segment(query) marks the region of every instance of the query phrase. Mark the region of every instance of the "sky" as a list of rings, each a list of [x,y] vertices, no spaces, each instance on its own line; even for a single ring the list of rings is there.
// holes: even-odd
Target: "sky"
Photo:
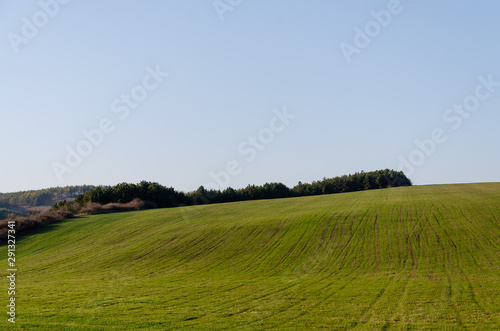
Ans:
[[[401,0],[397,1],[197,0],[88,1],[76,0],[0,0],[0,108],[1,122],[0,193],[79,184],[112,185],[122,182],[152,181],[187,192],[202,185],[209,188],[242,187],[280,181],[288,186],[357,172],[390,168],[404,171],[415,185],[500,181],[500,45],[498,41],[500,2]]]

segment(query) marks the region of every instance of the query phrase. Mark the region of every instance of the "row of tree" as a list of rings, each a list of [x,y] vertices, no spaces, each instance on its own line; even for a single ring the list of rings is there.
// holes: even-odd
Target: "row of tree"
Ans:
[[[202,185],[198,190],[188,193],[180,192],[171,187],[166,187],[154,182],[143,181],[138,184],[123,183],[113,186],[100,186],[76,197],[75,203],[82,206],[90,202],[101,204],[118,203],[127,203],[136,198],[153,203],[160,207],[171,207],[191,205],[219,203],[263,199],[268,199],[327,194],[349,192],[403,186],[412,186],[411,182],[402,171],[386,170],[363,172],[332,178],[326,178],[322,180],[304,184],[300,182],[291,189],[281,183],[267,183],[260,186],[252,185],[239,189],[228,188],[223,190],[206,190]],[[53,206],[54,211],[68,204],[62,202]]]
[[[138,184],[123,183],[113,186],[99,186],[87,192],[76,197],[75,202],[84,205],[90,202],[98,203],[103,205],[110,203],[127,203],[135,199],[139,199],[143,201],[147,201],[155,203],[159,207],[175,207],[181,205],[187,205],[189,201],[188,197],[183,192],[179,192],[172,188],[168,188],[155,182],[142,181]]]
[[[292,189],[292,190],[300,196],[326,194],[350,192],[383,188],[405,186],[411,186],[412,184],[411,180],[401,171],[397,171],[387,169],[371,172],[363,172],[327,179],[325,178],[321,181],[317,181],[310,184],[304,184],[300,183]]]

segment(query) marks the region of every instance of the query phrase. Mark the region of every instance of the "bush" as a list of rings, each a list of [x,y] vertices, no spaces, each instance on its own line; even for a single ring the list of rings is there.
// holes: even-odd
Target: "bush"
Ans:
[[[137,198],[127,203],[110,203],[103,205],[93,202],[89,202],[81,209],[80,214],[85,215],[93,215],[97,214],[118,212],[131,211],[137,211],[147,209],[157,208],[157,205],[155,203],[147,201],[143,201]]]
[[[8,221],[14,221],[15,225],[16,235],[23,234],[30,232],[39,227],[47,225],[61,220],[66,219],[73,217],[73,214],[62,211],[47,211],[49,212],[44,212],[38,215],[33,215],[25,217],[11,214],[4,220],[0,221],[0,240],[4,240],[7,239],[8,229]]]
[[[81,209],[80,214],[83,215],[93,215],[98,214],[102,212],[102,205],[101,205],[97,203],[89,202]]]
[[[50,224],[51,223],[73,217],[73,214],[65,211],[57,210],[59,211],[52,211],[41,213],[38,217],[42,225]]]

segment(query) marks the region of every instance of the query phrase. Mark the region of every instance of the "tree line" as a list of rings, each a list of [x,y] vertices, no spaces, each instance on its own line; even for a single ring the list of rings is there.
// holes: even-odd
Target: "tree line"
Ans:
[[[34,190],[11,193],[0,193],[0,207],[8,208],[12,206],[16,206],[33,207],[51,205],[54,200],[75,198],[77,196],[95,188],[93,185],[82,185],[78,186],[71,186],[51,188],[38,190]]]
[[[55,204],[51,210],[57,210],[63,207],[69,208],[72,213],[80,206],[84,206],[89,203],[95,203],[103,205],[114,203],[128,203],[135,199],[149,202],[160,208],[241,201],[306,196],[338,193],[342,193],[402,186],[411,186],[412,182],[403,172],[386,169],[369,172],[363,172],[331,178],[326,178],[322,180],[304,184],[300,182],[292,189],[281,183],[268,183],[259,186],[252,185],[239,189],[227,188],[223,190],[206,190],[202,185],[195,191],[187,193],[177,191],[171,187],[166,187],[157,183],[144,181],[137,184],[123,183],[113,186],[99,186],[77,196],[75,201],[71,203],[64,201]]]

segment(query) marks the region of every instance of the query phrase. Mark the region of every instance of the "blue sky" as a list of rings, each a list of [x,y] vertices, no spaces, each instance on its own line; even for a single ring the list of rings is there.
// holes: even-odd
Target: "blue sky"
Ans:
[[[417,185],[428,184],[499,181],[500,147],[500,45],[498,41],[500,2],[477,5],[464,1],[308,1],[221,0],[163,1],[11,1],[0,0],[0,97],[1,125],[0,193],[77,184],[111,184],[149,180],[187,191],[218,182],[235,187],[279,181],[289,185],[361,171],[402,168]],[[104,120],[107,131],[88,138],[83,131],[96,132]],[[455,112],[453,106],[465,104],[469,110]],[[345,47],[358,50],[346,57]],[[289,119],[281,120],[275,114],[289,114]],[[69,150],[80,155],[68,160]]]

